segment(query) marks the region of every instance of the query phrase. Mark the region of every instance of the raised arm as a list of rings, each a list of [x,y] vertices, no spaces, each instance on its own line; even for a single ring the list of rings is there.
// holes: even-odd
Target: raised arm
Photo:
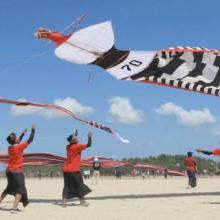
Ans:
[[[32,125],[32,128],[30,136],[28,140],[27,141],[29,145],[32,141],[33,141],[35,133],[36,126],[34,125]]]
[[[214,153],[211,151],[206,151],[201,148],[197,148],[196,151],[199,152],[200,152],[207,155],[212,155]]]
[[[91,146],[92,144],[92,137],[93,135],[91,131],[89,132],[88,133],[88,137],[87,148]]]
[[[27,131],[27,129],[24,129],[24,130],[19,137],[19,143],[20,143],[24,136]]]

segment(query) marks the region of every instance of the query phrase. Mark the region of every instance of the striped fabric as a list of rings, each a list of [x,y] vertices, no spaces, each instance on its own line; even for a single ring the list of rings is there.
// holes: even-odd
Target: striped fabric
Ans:
[[[210,49],[202,47],[172,47],[154,53],[146,52],[122,51],[118,50],[111,51],[104,56],[96,60],[94,63],[105,69],[118,79],[157,84],[188,90],[194,91],[217,96],[220,96],[220,51],[214,49]],[[111,58],[111,54],[118,58],[116,63],[113,58]],[[145,56],[146,60],[142,61]]]
[[[24,165],[39,165],[56,164],[63,163],[65,160],[65,158],[63,157],[50,154],[42,153],[32,153],[30,154],[24,154]],[[0,162],[6,164],[8,163],[8,155],[4,154],[5,155],[0,155]]]
[[[102,130],[117,137],[118,138],[124,143],[129,143],[130,141],[121,137],[115,130],[100,123],[98,123],[94,121],[89,120],[80,118],[77,116],[71,111],[61,106],[51,104],[37,103],[25,101],[19,101],[11,100],[3,98],[0,98],[0,103],[10,104],[23,107],[30,106],[36,107],[40,107],[47,108],[53,110],[60,111],[64,113],[70,117],[80,122],[86,123],[92,126]]]

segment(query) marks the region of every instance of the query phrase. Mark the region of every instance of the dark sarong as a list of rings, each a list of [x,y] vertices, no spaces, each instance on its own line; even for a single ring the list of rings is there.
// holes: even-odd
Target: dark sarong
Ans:
[[[23,172],[13,172],[7,171],[6,173],[8,184],[6,188],[3,193],[3,194],[8,195],[6,194],[14,195],[18,194],[22,195],[21,202],[22,202],[24,207],[28,205],[29,203],[28,197],[27,195],[27,191],[25,185],[24,175]]]
[[[189,180],[189,185],[192,187],[196,187],[197,184],[196,175],[195,171],[187,171],[188,176]]]
[[[83,179],[81,173],[79,172],[65,172],[63,173],[64,179],[64,185],[63,194],[63,198],[70,199],[76,197],[80,198],[78,199],[83,199],[85,195],[86,195],[92,191],[88,186],[83,183]]]

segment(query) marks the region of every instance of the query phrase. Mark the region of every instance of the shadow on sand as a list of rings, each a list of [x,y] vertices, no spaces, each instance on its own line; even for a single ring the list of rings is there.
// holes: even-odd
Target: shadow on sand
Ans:
[[[112,200],[110,199],[119,200],[139,199],[156,198],[172,198],[183,197],[208,196],[220,196],[220,192],[196,192],[192,193],[174,193],[156,194],[139,194],[121,195],[117,195],[101,196],[89,197],[85,199],[87,200]],[[47,199],[30,199],[30,203],[54,203],[55,205],[59,205],[63,202],[61,200]],[[208,203],[211,204],[217,204],[215,203]]]

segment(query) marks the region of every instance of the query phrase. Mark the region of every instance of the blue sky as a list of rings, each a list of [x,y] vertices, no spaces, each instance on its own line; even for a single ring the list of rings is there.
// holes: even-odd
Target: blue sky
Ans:
[[[81,114],[79,110],[79,116],[100,122],[115,129],[123,136],[131,140],[131,144],[124,144],[112,136],[93,128],[94,136],[94,142],[92,147],[84,153],[84,157],[91,155],[111,156],[115,158],[132,157],[137,156],[142,157],[164,153],[169,154],[183,154],[201,145],[209,149],[219,147],[220,135],[219,122],[220,98],[160,86],[115,80],[104,70],[97,68],[93,71],[93,80],[88,82],[91,66],[73,64],[59,59],[53,54],[54,44],[47,45],[44,41],[37,40],[33,35],[39,26],[44,26],[57,31],[61,30],[82,14],[86,12],[86,18],[79,27],[82,28],[108,20],[112,20],[116,42],[116,47],[122,49],[147,50],[158,50],[172,46],[184,45],[193,46],[202,46],[219,49],[219,39],[220,31],[217,26],[220,2],[216,0],[177,1],[149,0],[130,1],[122,0],[103,1],[99,0],[64,0],[60,1],[48,0],[31,1],[27,0],[9,0],[0,2],[0,22],[1,32],[0,55],[0,96],[2,97],[16,100],[22,98],[38,102],[53,103],[55,99],[65,100],[69,96],[71,101],[77,101],[81,108],[89,107],[88,114]],[[35,140],[30,146],[27,152],[47,152],[61,155],[65,155],[66,137],[78,127],[81,141],[86,141],[86,134],[90,127],[85,124],[79,123],[69,118],[59,118],[45,119],[40,112],[33,114],[16,116],[10,106],[0,104],[0,151],[5,152],[7,148],[6,135],[12,131],[21,132],[25,127],[30,128],[32,123],[37,124],[37,131]],[[120,106],[129,108],[128,117],[132,118],[129,124],[122,120]],[[45,53],[46,54],[26,63],[28,57],[13,57],[4,55],[31,55]],[[114,115],[110,109],[114,104],[120,107]]]

